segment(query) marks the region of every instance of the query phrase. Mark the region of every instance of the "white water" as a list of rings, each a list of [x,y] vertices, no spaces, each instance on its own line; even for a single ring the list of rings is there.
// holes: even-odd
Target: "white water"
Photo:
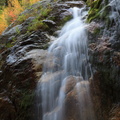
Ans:
[[[86,24],[83,22],[82,18],[85,16],[86,12],[82,12],[83,8],[80,9],[75,7],[70,9],[70,10],[73,15],[73,19],[66,23],[64,27],[62,29],[58,39],[52,44],[48,50],[49,54],[44,65],[44,73],[38,83],[37,91],[38,99],[38,111],[40,112],[38,116],[38,120],[41,120],[41,114],[42,116],[42,120],[64,120],[65,114],[65,105],[66,89],[68,80],[71,76],[75,78],[76,82],[76,85],[74,86],[75,90],[76,90],[80,105],[80,110],[79,112],[80,116],[79,120],[95,120],[94,113],[92,107],[92,103],[90,97],[89,88],[89,84],[88,79],[91,75],[90,65],[88,61],[89,57],[88,58],[87,39],[87,33],[85,28]],[[42,107],[42,113],[40,110]],[[40,99],[41,97],[41,102],[39,101]],[[87,112],[83,112],[86,111],[87,109]],[[83,93],[84,90],[84,95]]]
[[[120,0],[109,0],[109,6],[111,6],[111,13],[110,11],[109,17],[112,23],[113,20],[116,27],[116,30],[119,31],[120,27]],[[119,32],[118,33],[119,35]]]

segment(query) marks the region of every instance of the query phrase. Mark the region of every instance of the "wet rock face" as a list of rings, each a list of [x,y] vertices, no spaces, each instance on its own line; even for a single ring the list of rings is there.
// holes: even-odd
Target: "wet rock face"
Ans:
[[[93,116],[94,112],[92,110],[92,105],[89,94],[89,82],[84,80],[82,79],[84,78],[72,76],[68,76],[66,79],[66,85],[65,89],[63,85],[63,88],[66,94],[65,103],[65,120],[81,120],[85,119],[85,120],[89,118],[90,119],[91,119],[91,115],[93,120],[94,118],[94,114]]]
[[[112,26],[107,28],[106,27],[104,23],[105,21],[96,20],[96,24],[92,24],[95,22],[90,23],[90,25],[88,28],[89,46],[89,50],[90,62],[92,63],[92,67],[94,75],[94,81],[93,86],[96,86],[96,90],[92,89],[92,91],[98,91],[98,93],[91,93],[95,95],[93,95],[93,101],[100,101],[99,102],[99,104],[96,104],[96,102],[95,103],[96,108],[101,108],[104,113],[97,110],[100,112],[99,113],[96,114],[101,114],[102,119],[108,120],[109,119],[108,117],[110,113],[109,113],[112,108],[112,104],[115,103],[117,103],[116,104],[120,102],[120,97],[119,93],[120,89],[120,65],[119,60],[120,62],[119,53],[120,55],[119,46],[119,42],[120,40],[118,36],[119,36],[119,34],[114,23]],[[98,79],[97,75],[100,77]],[[92,31],[91,29],[92,27]],[[99,73],[99,76],[98,74]],[[100,95],[97,95],[98,94]]]
[[[35,16],[27,18],[22,24],[16,25],[15,26],[16,22],[11,24],[0,37],[0,61],[1,59],[0,66],[0,119],[3,120],[28,120],[32,119],[35,115],[33,107],[34,105],[35,92],[34,91],[36,86],[37,80],[41,77],[42,73],[42,68],[46,58],[47,52],[46,50],[54,38],[56,38],[52,36],[57,34],[55,33],[58,29],[62,25],[72,17],[69,11],[67,11],[70,7],[71,6],[83,6],[83,2],[75,3],[77,2],[72,2],[64,3],[63,2],[53,3],[55,2],[51,3],[52,9],[51,13],[45,18],[47,19],[42,22],[48,25],[48,29],[39,29],[35,31],[30,32],[26,31],[28,30],[29,23],[31,23],[35,18]],[[40,6],[48,3],[45,2],[40,2],[39,4],[33,5],[32,10],[37,7],[41,7]],[[22,15],[31,12],[31,10],[27,10],[20,15]],[[72,89],[73,88],[69,86],[68,91]],[[59,66],[53,65],[54,67],[58,67]],[[50,67],[52,66],[47,66]]]
[[[42,68],[47,52],[45,49],[48,47],[48,43],[50,40],[46,37],[44,33],[40,31],[36,31],[38,32],[33,32],[30,36],[20,35],[18,38],[15,45],[7,50],[1,54],[1,59],[3,62],[1,66],[0,83],[0,102],[1,100],[0,106],[0,110],[1,114],[0,115],[0,119],[7,120],[8,120],[9,117],[11,120],[20,119],[32,119],[34,115],[34,111],[32,107],[33,107],[35,94],[34,92],[38,78],[41,76],[42,72]]]
[[[117,49],[113,49],[112,44],[110,41],[111,37],[100,37],[101,35],[99,34],[95,36],[97,36],[97,37],[93,39],[89,45],[90,50],[89,51],[90,56],[90,60],[92,64],[93,68],[100,72],[103,76],[103,78],[101,82],[102,82],[103,86],[101,86],[106,93],[109,92],[109,95],[114,97],[111,97],[112,101],[116,102],[120,100],[120,96],[117,94],[116,94],[119,90],[120,92],[120,80],[119,82],[120,76],[120,65],[118,61],[120,60],[119,55],[120,54],[118,50],[117,52]],[[109,89],[105,87],[106,86],[110,87],[109,88]]]
[[[25,106],[22,104],[26,104],[26,107],[30,107],[29,103],[25,103],[29,101],[28,100],[23,103],[26,98],[25,98],[28,94],[28,96],[32,94],[32,91],[35,86],[36,81],[33,79],[35,79],[34,70],[32,68],[32,63],[30,59],[28,60],[24,60],[18,63],[19,64],[8,65],[5,62],[4,65],[6,67],[2,67],[2,73],[0,77],[1,81],[0,83],[1,91],[0,89],[1,95],[0,93],[1,97],[0,109],[1,111],[0,118],[6,120],[9,118],[13,120],[17,118],[19,119],[20,116],[24,114],[22,113],[21,112],[22,106]],[[27,118],[29,115],[24,116]],[[23,95],[26,94],[26,96]],[[25,110],[25,108],[22,109]],[[31,98],[32,100],[32,97]]]
[[[103,78],[102,79],[102,74],[99,72],[95,72],[93,78],[94,79],[90,79],[90,86],[91,94],[91,98],[94,104],[95,115],[96,115],[97,120],[108,120],[109,118],[109,114],[111,107],[112,103],[110,99],[108,94],[104,93],[102,88],[101,87],[103,83],[101,82]]]
[[[110,113],[111,113],[110,116],[110,120],[114,120],[112,119],[117,120],[119,120],[120,118],[120,105],[118,104],[116,105],[114,105],[113,108]]]

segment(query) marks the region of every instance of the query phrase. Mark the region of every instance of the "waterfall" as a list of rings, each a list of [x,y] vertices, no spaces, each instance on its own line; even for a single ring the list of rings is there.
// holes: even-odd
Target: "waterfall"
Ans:
[[[120,0],[110,0],[112,1],[109,0],[109,6],[111,6],[111,10],[109,14],[109,17],[112,23],[113,20],[116,27],[116,30],[119,31],[120,27]]]
[[[92,104],[90,97],[89,88],[89,82],[88,80],[91,75],[91,69],[90,65],[88,61],[89,60],[87,44],[87,36],[86,25],[83,21],[83,19],[86,14],[86,13],[83,9],[85,8],[79,8],[75,7],[70,9],[70,11],[73,15],[73,19],[67,22],[62,29],[57,40],[52,43],[48,50],[48,55],[45,62],[44,67],[43,74],[38,83],[37,87],[38,103],[37,108],[38,106],[38,112],[40,112],[38,118],[38,120],[64,120],[65,114],[65,102],[67,91],[67,84],[69,84],[69,82],[73,82],[74,79],[75,83],[74,89],[76,90],[80,105],[77,106],[80,107],[79,115],[80,113],[80,118],[77,119],[80,120],[95,120]],[[84,90],[85,94],[82,94]]]

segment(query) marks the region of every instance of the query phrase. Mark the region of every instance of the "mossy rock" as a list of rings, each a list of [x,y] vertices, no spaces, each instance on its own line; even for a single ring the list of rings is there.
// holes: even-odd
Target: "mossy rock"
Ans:
[[[99,0],[93,1],[91,0],[87,0],[87,4],[90,8],[89,13],[88,11],[88,16],[87,21],[88,23],[95,19],[103,19],[107,21],[108,21],[109,17],[109,15],[110,7],[106,4],[108,4],[108,0]]]

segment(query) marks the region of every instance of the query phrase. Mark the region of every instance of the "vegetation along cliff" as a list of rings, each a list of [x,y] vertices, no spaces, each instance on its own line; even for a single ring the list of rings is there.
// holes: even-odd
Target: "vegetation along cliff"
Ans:
[[[120,120],[120,0],[78,0],[74,1],[60,0],[41,0],[43,1],[35,0],[0,0],[0,74],[0,120]]]

